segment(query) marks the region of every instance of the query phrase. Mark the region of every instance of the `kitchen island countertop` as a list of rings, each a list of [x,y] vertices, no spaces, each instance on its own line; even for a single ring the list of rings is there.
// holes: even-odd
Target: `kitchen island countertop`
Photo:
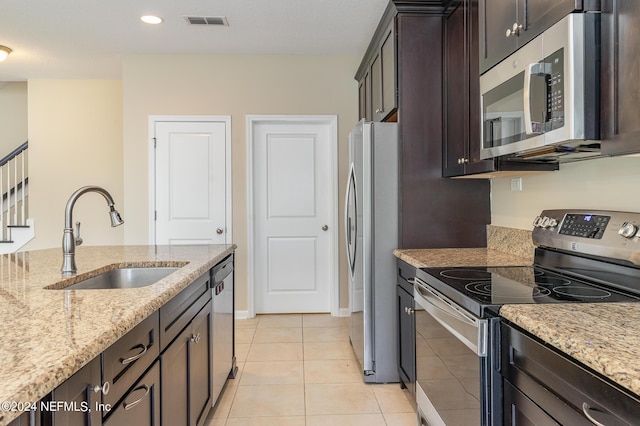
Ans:
[[[0,256],[0,402],[37,402],[184,288],[234,250],[236,245],[172,246],[110,246],[78,247],[76,253],[79,274],[71,277],[60,276],[62,249],[39,250]],[[183,266],[177,271],[152,285],[140,288],[103,290],[49,290],[44,287],[69,285],[91,275],[120,266]],[[21,413],[0,410],[0,425],[7,424]]]
[[[500,315],[535,336],[616,383],[640,396],[640,337],[637,332],[640,328],[640,303],[567,304],[504,305],[500,311]]]

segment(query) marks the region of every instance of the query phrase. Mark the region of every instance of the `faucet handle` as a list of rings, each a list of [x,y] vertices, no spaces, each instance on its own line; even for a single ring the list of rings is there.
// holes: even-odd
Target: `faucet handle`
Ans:
[[[82,244],[83,242],[83,240],[80,235],[80,226],[81,224],[78,220],[75,224],[76,226],[75,245],[78,246]]]

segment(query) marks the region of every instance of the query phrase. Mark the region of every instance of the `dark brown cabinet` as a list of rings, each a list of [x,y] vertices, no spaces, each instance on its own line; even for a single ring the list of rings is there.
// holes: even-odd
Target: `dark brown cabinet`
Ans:
[[[592,425],[596,424],[619,425],[635,425],[640,417],[640,401],[637,396],[614,383],[532,335],[509,323],[503,322],[500,327],[501,341],[501,372],[504,378],[504,397],[503,406],[504,424],[517,425]]]
[[[355,81],[362,82],[368,72],[371,79],[371,64],[382,51],[382,76],[395,73],[396,96],[394,109],[383,120],[397,122],[399,145],[399,165],[398,248],[486,247],[486,226],[490,221],[489,181],[473,179],[460,180],[443,178],[444,111],[443,106],[443,65],[444,15],[441,3],[412,0],[392,0],[385,11],[355,77]],[[385,40],[393,41],[395,62],[393,72],[385,72]]]
[[[192,426],[204,424],[212,399],[211,385],[212,345],[210,329],[212,311],[210,300],[193,319],[190,323],[167,348],[161,356],[161,374],[163,387],[161,408],[163,425],[187,425]]]
[[[157,360],[153,365],[131,388],[124,396],[121,402],[113,408],[108,418],[102,423],[106,426],[119,426],[123,425],[150,426],[160,425],[160,374],[159,363]]]
[[[26,413],[13,421],[12,426],[31,425],[63,426],[90,425],[135,425],[139,426],[174,425],[200,426],[204,424],[211,406],[218,397],[222,386],[213,391],[213,331],[212,272],[218,267],[233,270],[233,255],[229,255],[211,270],[204,273],[162,306],[53,391],[37,404],[42,410]],[[223,346],[220,352],[231,358],[228,365],[235,370],[233,326],[234,309],[232,296],[218,301],[231,306],[217,306],[225,309],[224,321],[229,317],[229,336],[221,336],[224,340],[217,344]],[[228,371],[224,377],[233,376],[234,371]]]
[[[42,424],[55,426],[66,425],[81,426],[100,425],[102,421],[102,416],[107,413],[102,411],[99,405],[102,401],[101,363],[100,355],[88,363],[41,401],[40,406],[42,410]]]
[[[396,110],[397,89],[396,80],[395,33],[392,21],[385,29],[379,38],[375,38],[372,42],[375,46],[374,52],[368,61],[364,62],[359,71],[359,116],[369,121],[383,121],[389,118]]]
[[[640,93],[640,82],[638,78],[638,59],[640,52],[640,3],[636,1],[620,0],[603,0],[601,18],[602,65],[601,72],[601,101],[602,105],[601,124],[602,153],[608,155],[616,155],[640,152],[640,105],[638,101]]]
[[[599,1],[591,0],[479,0],[480,73],[483,73],[505,58],[568,14],[574,11],[590,11],[599,10]]]
[[[443,176],[450,177],[495,171],[494,160],[480,160],[481,135],[480,130],[480,101],[478,59],[478,0],[463,0],[455,2],[453,11],[445,21],[445,51],[444,55],[445,69],[445,90],[446,130],[444,143]]]
[[[114,406],[150,366],[157,358],[159,354],[158,327],[158,310],[144,320],[133,329],[104,351],[102,355],[103,382],[108,382],[110,386],[109,392],[103,396],[103,403]]]
[[[415,316],[414,312],[415,306],[413,295],[413,287],[409,281],[415,276],[415,268],[401,260],[397,260],[398,269],[397,284],[396,288],[397,296],[398,345],[398,369],[401,385],[408,390],[412,397],[411,400],[415,399],[416,385],[416,347],[415,324]]]

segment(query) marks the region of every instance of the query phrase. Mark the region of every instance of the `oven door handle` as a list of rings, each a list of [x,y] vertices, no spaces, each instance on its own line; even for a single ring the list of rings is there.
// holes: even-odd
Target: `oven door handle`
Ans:
[[[432,290],[422,283],[420,279],[417,278],[413,280],[414,288],[423,296],[422,300],[441,312],[474,326],[479,325],[476,319],[463,312],[433,290]],[[428,295],[425,295],[424,291],[426,291],[445,305],[446,308],[438,306],[428,299]],[[446,309],[449,308],[452,310]]]
[[[488,327],[487,320],[474,317],[472,314],[466,312],[444,296],[433,290],[423,281],[418,278],[414,278],[414,296],[416,304],[416,309],[420,307],[426,311],[463,343],[481,357],[488,356]]]

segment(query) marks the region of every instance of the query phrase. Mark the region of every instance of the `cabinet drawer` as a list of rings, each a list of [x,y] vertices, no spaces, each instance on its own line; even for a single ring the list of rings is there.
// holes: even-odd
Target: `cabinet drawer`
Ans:
[[[160,351],[162,352],[189,323],[193,318],[208,301],[211,297],[210,286],[210,272],[208,271],[178,294],[166,304],[160,308]]]
[[[407,293],[413,294],[413,284],[409,280],[415,279],[416,273],[416,267],[413,266],[399,259],[397,261],[398,272],[397,270],[397,284],[404,289]]]
[[[503,323],[501,329],[502,338],[504,343],[502,357],[502,374],[510,382],[561,424],[590,424],[583,412],[587,412],[603,424],[637,424],[637,420],[640,416],[640,399],[573,360],[511,326]]]
[[[103,380],[110,383],[110,391],[103,398],[104,403],[115,405],[125,393],[159,355],[159,347],[158,336],[159,318],[158,311],[156,311],[115,343],[105,350],[102,355]]]
[[[113,426],[126,425],[147,426],[160,425],[160,375],[159,362],[156,362],[153,366],[131,389],[124,397],[121,403],[112,409],[109,415],[103,423],[104,426],[113,425]]]

